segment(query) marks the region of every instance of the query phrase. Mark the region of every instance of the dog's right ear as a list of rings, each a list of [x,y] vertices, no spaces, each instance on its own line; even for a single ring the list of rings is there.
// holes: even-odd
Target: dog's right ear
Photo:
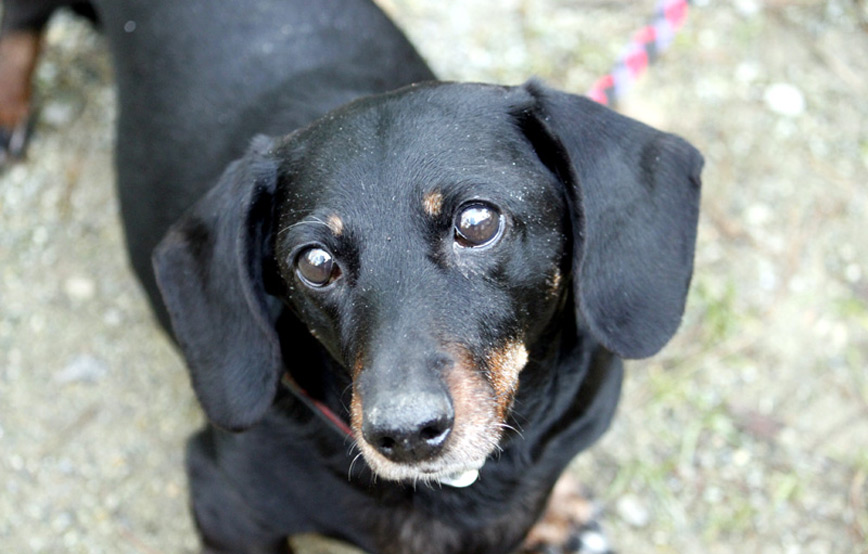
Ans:
[[[271,139],[257,137],[244,157],[230,165],[214,188],[174,224],[154,252],[153,262],[158,283],[170,316],[175,336],[186,358],[195,392],[210,421],[220,427],[235,431],[246,429],[258,421],[272,403],[277,390],[283,365],[275,323],[281,309],[280,302],[266,293],[263,275],[271,252],[271,228],[278,169],[278,162],[270,157]]]
[[[518,118],[537,155],[564,184],[574,239],[573,274],[577,319],[608,349],[624,358],[643,358],[657,353],[674,334],[681,321],[693,267],[703,159],[699,152],[683,139],[656,130],[618,114],[586,98],[559,92],[531,81],[524,89],[534,99]]]

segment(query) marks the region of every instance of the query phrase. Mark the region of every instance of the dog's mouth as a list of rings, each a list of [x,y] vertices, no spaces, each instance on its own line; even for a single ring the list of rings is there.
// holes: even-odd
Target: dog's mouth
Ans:
[[[378,458],[370,459],[365,457],[369,464],[378,477],[393,481],[414,484],[422,483],[432,486],[445,486],[455,488],[465,488],[474,484],[479,478],[480,472],[487,461],[484,459],[471,463],[461,464],[453,464],[433,461],[421,464],[397,464]]]

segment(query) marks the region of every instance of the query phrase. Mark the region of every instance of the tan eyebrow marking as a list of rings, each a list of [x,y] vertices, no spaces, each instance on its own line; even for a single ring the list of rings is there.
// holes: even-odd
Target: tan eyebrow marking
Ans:
[[[331,214],[327,219],[327,225],[334,235],[338,237],[342,235],[344,225],[342,219],[336,214]]]
[[[425,194],[423,198],[423,208],[425,213],[430,216],[433,217],[439,216],[442,210],[443,202],[443,195],[438,189]]]

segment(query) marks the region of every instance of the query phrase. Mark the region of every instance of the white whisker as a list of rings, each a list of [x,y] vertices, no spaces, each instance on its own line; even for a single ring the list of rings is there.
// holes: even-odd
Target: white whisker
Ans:
[[[520,437],[523,438],[523,432],[518,428],[513,426],[506,423],[494,423],[493,425],[498,428],[505,430],[511,431],[515,433]]]
[[[353,459],[350,464],[349,466],[348,475],[348,481],[352,480],[351,479],[354,467],[359,458],[363,455],[360,451]]]

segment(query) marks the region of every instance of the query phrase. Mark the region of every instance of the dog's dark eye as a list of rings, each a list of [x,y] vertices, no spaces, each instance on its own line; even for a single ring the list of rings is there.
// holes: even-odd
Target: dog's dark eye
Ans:
[[[480,203],[473,203],[462,208],[458,213],[454,224],[455,230],[455,240],[462,247],[478,247],[490,244],[500,236],[502,227],[502,220],[501,215],[497,208],[488,204]]]
[[[297,272],[302,281],[310,286],[319,288],[328,285],[340,276],[340,271],[339,267],[335,262],[331,254],[322,248],[316,247],[311,247],[301,252],[297,259],[296,264]]]

